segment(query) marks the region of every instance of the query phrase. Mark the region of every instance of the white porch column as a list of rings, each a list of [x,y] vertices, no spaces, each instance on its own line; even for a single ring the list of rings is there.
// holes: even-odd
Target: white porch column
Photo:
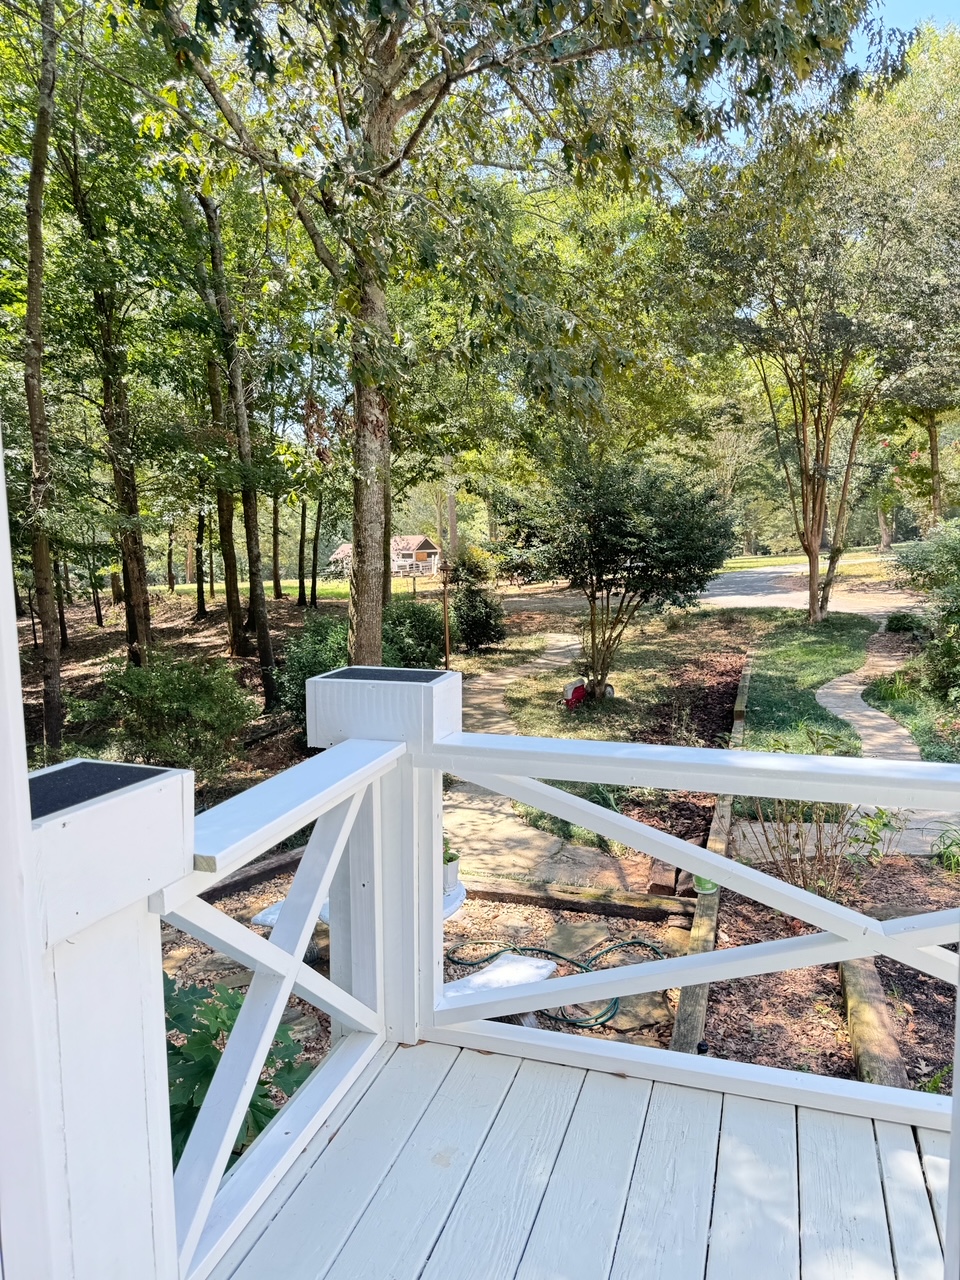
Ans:
[[[442,779],[440,771],[416,768],[409,753],[381,781],[383,999],[387,1039],[407,1044],[415,1043],[430,1025],[442,984]],[[328,673],[307,681],[308,742],[322,748],[352,738],[406,742],[411,753],[427,750],[438,740],[461,729],[461,675],[455,672],[353,667]]]
[[[192,774],[94,762],[69,762],[28,777],[5,488],[0,464],[0,1029],[0,1239],[2,1280],[177,1280],[158,916],[148,914],[147,896],[192,870]]]

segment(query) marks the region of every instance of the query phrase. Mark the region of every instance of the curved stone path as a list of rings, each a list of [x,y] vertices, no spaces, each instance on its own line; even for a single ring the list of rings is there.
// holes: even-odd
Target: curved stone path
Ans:
[[[568,665],[580,654],[581,644],[579,637],[566,633],[546,633],[546,647],[538,657],[518,666],[497,670],[463,681],[463,727],[465,731],[501,734],[516,734],[516,728],[505,706],[504,696],[507,686],[515,680]]]
[[[893,635],[879,631],[868,640],[866,664],[858,670],[838,677],[818,689],[814,695],[821,706],[851,725],[860,738],[864,757],[900,760],[921,760],[921,753],[909,731],[891,717],[865,703],[862,694],[867,685],[882,675],[890,674],[902,666],[910,655]]]

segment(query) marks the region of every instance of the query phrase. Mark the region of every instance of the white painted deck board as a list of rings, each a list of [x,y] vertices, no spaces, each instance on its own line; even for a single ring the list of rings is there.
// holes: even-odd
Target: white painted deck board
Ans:
[[[920,1128],[917,1132],[925,1177],[929,1190],[936,1221],[942,1245],[945,1236],[947,1199],[949,1169],[950,1135],[945,1132]]]
[[[399,1048],[374,1081],[361,1106],[356,1108],[277,1214],[268,1232],[261,1236],[235,1274],[237,1280],[318,1280],[340,1249],[390,1169],[458,1055],[457,1051],[436,1045],[424,1045],[414,1049]]]
[[[944,1213],[949,1135],[902,1125],[604,1073],[423,1043],[382,1055],[327,1123],[214,1272],[210,1280],[745,1280],[942,1280],[936,1212]]]
[[[579,1070],[525,1060],[486,1142],[422,1274],[425,1280],[506,1280],[516,1272],[586,1074]]]
[[[515,1280],[608,1280],[651,1092],[650,1083],[592,1072],[586,1077]]]
[[[895,1280],[890,1239],[881,1185],[879,1159],[872,1121],[860,1117],[844,1116],[799,1108],[798,1113],[798,1138],[802,1275],[805,1280]]]
[[[464,1051],[447,1075],[402,1152],[378,1190],[332,1267],[325,1274],[328,1280],[367,1280],[376,1275],[388,1280],[416,1280],[458,1196],[519,1068],[519,1060]]]
[[[898,1280],[943,1280],[943,1259],[936,1223],[921,1164],[914,1132],[910,1127],[876,1120],[875,1127],[890,1235]]]
[[[741,1276],[774,1277],[778,1280],[800,1280],[799,1201],[797,1162],[796,1108],[785,1104],[726,1095],[723,1102],[716,1181],[706,1280],[726,1280]]]
[[[615,1280],[703,1280],[713,1197],[714,1176],[723,1095],[657,1083],[653,1089],[610,1278]]]

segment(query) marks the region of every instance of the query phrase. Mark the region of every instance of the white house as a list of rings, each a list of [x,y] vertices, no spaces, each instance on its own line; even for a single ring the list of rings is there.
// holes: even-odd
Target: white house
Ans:
[[[400,535],[391,538],[391,560],[393,573],[399,576],[434,575],[438,572],[442,549],[426,535]],[[352,559],[352,543],[344,542],[330,556],[330,564],[346,573],[350,570]]]

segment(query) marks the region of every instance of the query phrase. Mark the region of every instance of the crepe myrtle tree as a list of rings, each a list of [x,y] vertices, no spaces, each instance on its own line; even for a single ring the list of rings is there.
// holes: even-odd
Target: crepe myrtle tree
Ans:
[[[658,612],[667,606],[688,607],[721,568],[734,540],[732,521],[715,489],[692,485],[679,476],[622,459],[599,462],[591,459],[568,467],[552,485],[533,518],[543,559],[553,575],[566,578],[585,595],[590,611],[584,649],[588,695],[598,699],[604,696],[610,670],[629,626],[642,606]]]

